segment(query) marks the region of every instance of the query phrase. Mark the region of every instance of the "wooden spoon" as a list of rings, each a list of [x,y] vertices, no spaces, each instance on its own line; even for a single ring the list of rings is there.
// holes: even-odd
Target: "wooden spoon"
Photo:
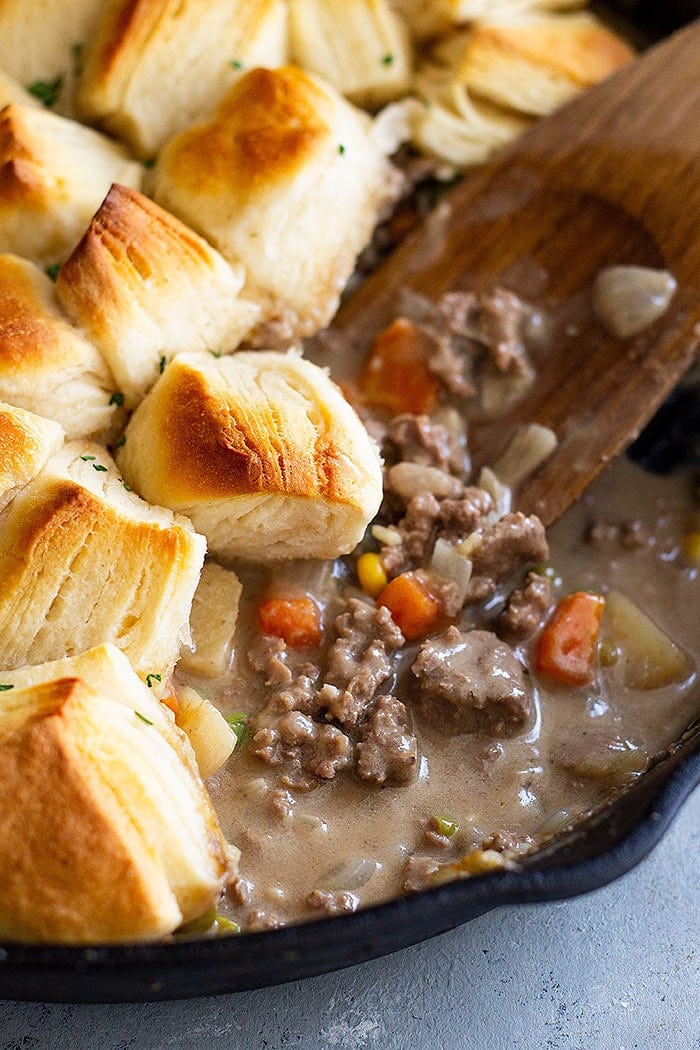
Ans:
[[[559,516],[616,453],[634,438],[691,363],[700,339],[700,20],[650,50],[627,67],[533,127],[504,154],[468,176],[444,196],[440,218],[427,219],[342,307],[333,323],[365,347],[396,314],[399,290],[406,287],[434,299],[451,289],[488,290],[498,283],[533,301],[533,276],[544,283],[535,300],[556,314],[590,298],[592,282],[601,268],[614,264],[633,264],[669,269],[679,286],[666,314],[640,335],[623,341],[612,337],[593,319],[575,331],[565,330],[534,363],[538,376],[527,396],[504,417],[470,428],[470,449],[476,466],[495,460],[517,424],[534,421],[552,428],[560,441],[557,450],[521,488],[517,502],[520,510],[537,513],[547,525]]]

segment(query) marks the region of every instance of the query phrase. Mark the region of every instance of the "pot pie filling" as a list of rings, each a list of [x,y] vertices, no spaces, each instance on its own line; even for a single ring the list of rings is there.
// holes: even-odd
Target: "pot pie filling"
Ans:
[[[0,285],[0,557],[5,585],[0,683],[0,762],[9,799],[0,822],[0,933],[8,940],[73,943],[112,942],[254,931],[345,912],[455,879],[511,868],[643,772],[697,715],[699,524],[687,470],[662,478],[618,459],[553,528],[517,511],[517,487],[552,452],[557,436],[536,424],[521,428],[495,462],[474,472],[469,455],[469,424],[526,397],[562,316],[545,299],[546,275],[529,273],[484,292],[454,291],[435,303],[405,292],[372,345],[354,346],[325,328],[340,298],[439,196],[440,181],[485,158],[538,117],[632,58],[628,46],[588,13],[461,13],[445,4],[211,4],[206,14],[166,1],[113,5],[100,21],[88,3],[75,4],[70,76],[40,44],[20,61],[15,48],[29,14],[0,11]],[[671,274],[619,265],[601,273],[584,301],[567,304],[567,323],[603,326],[625,341],[661,317],[676,291]],[[180,48],[197,89],[179,83],[157,113],[147,99],[152,72]],[[437,204],[436,239],[449,215]]]

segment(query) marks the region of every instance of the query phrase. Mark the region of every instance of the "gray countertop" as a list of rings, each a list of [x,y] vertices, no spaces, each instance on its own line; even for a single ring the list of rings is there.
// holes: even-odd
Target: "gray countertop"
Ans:
[[[700,791],[695,792],[658,848],[639,867],[614,884],[574,901],[500,909],[448,934],[388,957],[340,972],[281,987],[208,999],[118,1006],[0,1003],[0,1046],[5,1050],[40,1048],[122,1050],[129,1048],[230,1048],[366,1050],[442,1050],[561,1047],[570,1050],[700,1050]]]

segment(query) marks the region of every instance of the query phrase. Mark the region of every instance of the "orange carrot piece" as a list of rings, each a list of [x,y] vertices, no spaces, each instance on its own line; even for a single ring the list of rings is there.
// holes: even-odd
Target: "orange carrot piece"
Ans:
[[[566,685],[583,685],[591,680],[595,662],[597,642],[605,601],[603,596],[586,592],[576,592],[560,600],[539,638],[536,653],[536,670],[554,681]]]
[[[296,597],[294,598],[271,598],[262,602],[258,608],[258,617],[261,629],[264,634],[272,635],[282,638],[291,648],[304,648],[316,646],[321,642],[322,632],[318,607],[309,597]]]
[[[394,415],[404,413],[420,414],[430,412],[436,405],[440,389],[438,380],[428,367],[432,346],[426,335],[415,323],[400,317],[378,335],[373,345],[372,350],[358,381],[359,391],[366,404],[385,409]]]
[[[439,626],[444,614],[441,603],[428,593],[427,589],[414,572],[408,572],[394,578],[383,589],[376,600],[378,605],[386,606],[407,640],[412,640],[426,635]]]

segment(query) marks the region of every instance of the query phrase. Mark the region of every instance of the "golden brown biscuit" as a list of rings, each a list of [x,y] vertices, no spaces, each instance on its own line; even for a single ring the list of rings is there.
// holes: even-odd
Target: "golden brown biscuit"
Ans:
[[[379,507],[382,491],[380,462],[376,449],[353,410],[323,370],[296,355],[262,351],[237,354],[216,360],[206,355],[183,355],[174,360],[131,419],[118,462],[128,482],[146,498],[186,513],[206,537],[213,555],[262,562],[294,558],[331,558],[353,549]]]
[[[492,103],[535,116],[547,114],[577,93],[604,78],[633,59],[634,53],[628,45],[588,13],[534,16],[507,21],[486,21],[475,23],[464,38],[464,48],[452,55],[456,79],[476,95]]]
[[[155,170],[155,199],[210,240],[230,262],[244,262],[247,278],[243,294],[260,304],[265,320],[282,325],[288,336],[311,334],[329,321],[337,306],[339,295],[354,267],[358,252],[365,246],[381,212],[397,191],[396,173],[387,160],[379,135],[372,135],[372,120],[343,99],[335,90],[294,66],[275,70],[255,69],[240,78],[219,106],[213,118],[178,135],[164,149]]]
[[[9,804],[0,807],[0,937],[27,942],[88,943],[155,939],[214,907],[235,862],[235,850],[228,851],[185,735],[175,726],[171,714],[137,678],[125,657],[112,646],[101,646],[81,656],[3,674],[0,701],[0,775]]]
[[[54,283],[35,264],[13,255],[0,255],[0,399],[59,422],[69,438],[89,437],[105,441],[114,438],[125,421],[116,384],[101,354],[64,316],[56,300]]]
[[[173,668],[182,643],[189,640],[188,617],[205,552],[204,539],[193,532],[189,523],[161,508],[150,507],[126,488],[104,447],[74,441],[55,454],[37,476],[17,494],[0,516],[0,577],[4,580],[0,600],[0,668],[7,669],[79,653],[101,642],[111,641],[126,653],[137,672],[156,686],[163,685]]]
[[[290,58],[299,66],[324,78],[357,105],[376,107],[406,94],[409,86],[412,58],[411,49],[405,24],[386,0],[355,0],[351,3],[341,0],[290,0]]]
[[[29,258],[42,265],[63,261],[75,246],[111,184],[116,181],[139,187],[142,175],[142,167],[130,159],[122,147],[93,130],[43,109],[10,104],[0,112],[0,252],[13,253]]]
[[[405,19],[413,36],[420,41],[447,33],[451,29],[479,19],[507,19],[517,17],[526,12],[564,10],[585,6],[586,0],[393,0],[395,6]]]
[[[105,5],[104,0],[0,0],[0,68],[25,87],[33,86],[40,98],[54,100],[51,104],[56,111],[72,116],[72,106],[76,75],[80,70],[85,42],[92,38]]]
[[[104,17],[96,38],[87,50],[77,102],[84,116],[127,141],[137,154],[146,158],[156,153],[166,140],[216,104],[243,69],[257,64],[275,66],[287,60],[287,6],[284,0],[113,0]]]
[[[2,452],[0,459],[0,512],[18,491],[38,474],[52,455],[60,449],[64,441],[64,432],[59,424],[8,404],[0,403],[0,448]]]
[[[128,407],[135,407],[156,380],[166,360],[183,351],[210,350],[216,354],[234,349],[258,318],[259,308],[238,297],[245,278],[242,266],[231,267],[222,256],[185,225],[137,191],[114,184],[93,219],[85,235],[58,275],[57,295],[74,324],[81,326],[107,359]]]

